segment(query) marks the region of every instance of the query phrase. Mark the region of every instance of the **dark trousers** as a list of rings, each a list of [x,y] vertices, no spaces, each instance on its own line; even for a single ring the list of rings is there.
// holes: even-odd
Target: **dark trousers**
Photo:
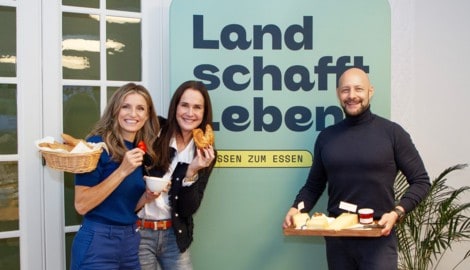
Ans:
[[[386,237],[325,237],[327,258],[328,266],[329,270],[397,270],[398,266],[397,239],[393,230],[390,235]]]

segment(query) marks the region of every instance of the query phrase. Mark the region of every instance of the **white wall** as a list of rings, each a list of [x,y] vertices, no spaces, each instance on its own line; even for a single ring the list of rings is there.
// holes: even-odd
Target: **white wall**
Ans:
[[[389,0],[392,14],[392,120],[401,124],[411,135],[422,156],[431,178],[433,179],[446,168],[461,163],[470,163],[470,127],[467,117],[469,113],[466,107],[470,101],[469,81],[470,77],[470,15],[470,0]],[[470,184],[470,166],[466,169],[450,174],[448,184],[457,187]],[[453,253],[445,257],[439,270],[449,262],[448,266],[453,266],[470,248],[470,242],[455,248]],[[467,194],[466,200],[470,201],[470,194]],[[459,269],[466,268],[462,265]]]

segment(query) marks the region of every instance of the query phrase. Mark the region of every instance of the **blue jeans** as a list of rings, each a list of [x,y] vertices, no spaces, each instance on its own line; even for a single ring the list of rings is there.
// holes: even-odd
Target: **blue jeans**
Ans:
[[[177,245],[176,238],[173,228],[165,230],[140,229],[141,240],[139,250],[139,258],[142,270],[154,270],[158,269],[169,270],[189,270],[193,269],[192,266],[189,250],[187,250],[183,253],[181,253]]]
[[[123,226],[108,225],[94,222],[84,219],[82,224],[74,239],[72,246],[70,270],[100,270],[104,269],[111,270],[140,270],[138,255],[138,248],[140,240],[140,235],[135,224],[131,225]]]

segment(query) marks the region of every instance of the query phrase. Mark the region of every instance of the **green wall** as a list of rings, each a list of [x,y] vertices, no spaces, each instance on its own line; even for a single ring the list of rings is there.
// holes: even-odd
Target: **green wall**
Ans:
[[[366,66],[376,90],[372,108],[374,112],[385,117],[390,117],[390,7],[386,0],[335,0],[331,1],[311,0],[287,1],[273,0],[239,1],[201,0],[191,1],[173,0],[170,10],[170,94],[182,82],[191,79],[201,80],[207,84],[213,105],[216,147],[221,155],[231,153],[245,161],[220,161],[211,176],[202,205],[195,217],[195,233],[191,251],[195,269],[213,270],[302,269],[327,269],[323,239],[319,237],[302,237],[284,236],[281,228],[284,217],[298,191],[305,181],[312,158],[313,144],[318,134],[324,127],[341,120],[343,116],[335,95],[336,78],[347,66],[358,65]],[[280,164],[270,160],[247,161],[252,150],[267,158],[267,153],[289,153],[295,156],[300,151],[307,151],[311,154],[309,163],[292,161]],[[278,47],[272,45],[273,38],[269,35],[259,36],[258,29],[278,28],[282,36]],[[325,212],[326,198],[325,194],[313,210]],[[278,69],[280,76],[262,73],[268,69]],[[288,35],[295,32],[293,38]]]

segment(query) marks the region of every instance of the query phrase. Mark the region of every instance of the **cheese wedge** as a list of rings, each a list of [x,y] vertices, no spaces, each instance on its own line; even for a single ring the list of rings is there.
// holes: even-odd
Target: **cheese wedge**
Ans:
[[[328,229],[335,230],[340,230],[351,227],[357,224],[358,224],[358,216],[357,214],[349,213],[342,213],[342,214],[329,224]]]
[[[307,223],[307,225],[306,223],[308,229],[327,229],[329,224],[328,219],[324,214],[320,214],[322,215],[313,215]]]
[[[310,217],[308,213],[299,213],[293,216],[293,222],[296,229],[301,229],[304,227],[302,226],[306,226],[307,222],[310,220]]]

